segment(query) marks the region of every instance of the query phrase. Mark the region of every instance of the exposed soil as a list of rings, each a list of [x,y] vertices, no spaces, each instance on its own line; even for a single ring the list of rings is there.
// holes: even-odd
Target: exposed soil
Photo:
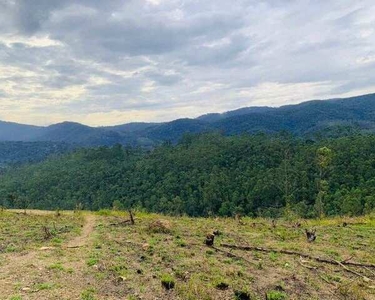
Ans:
[[[96,221],[95,215],[89,214],[83,216],[85,220],[80,235],[67,242],[59,247],[43,247],[29,251],[20,253],[12,253],[4,254],[2,258],[3,263],[0,266],[0,299],[5,300],[10,299],[11,295],[22,295],[22,300],[27,299],[33,300],[50,299],[81,299],[81,291],[90,286],[91,277],[86,275],[86,269],[87,247],[90,246],[91,236],[94,230]],[[53,212],[39,211],[27,211],[27,214],[38,215],[44,215],[53,214]],[[58,271],[54,270],[55,266],[60,264],[63,266],[66,271]],[[23,210],[13,211],[19,213],[23,213]]]

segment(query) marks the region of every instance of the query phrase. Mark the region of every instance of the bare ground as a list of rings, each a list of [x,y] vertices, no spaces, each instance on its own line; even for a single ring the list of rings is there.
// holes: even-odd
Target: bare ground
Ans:
[[[21,295],[23,299],[37,300],[44,299],[81,299],[81,291],[86,289],[90,284],[91,278],[86,276],[85,267],[86,267],[85,260],[87,256],[87,249],[90,245],[91,239],[91,235],[94,230],[96,219],[95,215],[88,214],[84,216],[85,221],[80,235],[69,241],[60,248],[50,247],[43,247],[30,251],[19,253],[13,253],[5,254],[3,258],[3,262],[0,266],[0,299],[3,300],[11,299],[12,295]],[[54,212],[50,212],[33,210],[34,211],[27,211],[27,214],[38,215],[48,215]],[[63,265],[68,272],[56,272],[53,268],[57,265]],[[23,213],[23,210],[13,211],[19,213]]]

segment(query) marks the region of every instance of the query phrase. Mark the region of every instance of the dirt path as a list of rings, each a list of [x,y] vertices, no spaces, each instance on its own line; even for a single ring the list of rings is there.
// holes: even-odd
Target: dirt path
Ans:
[[[86,261],[93,232],[95,230],[96,216],[90,213],[83,213],[84,223],[80,235],[67,242],[59,248],[49,247],[37,249],[21,253],[12,253],[0,255],[0,300],[8,300],[14,295],[22,295],[22,299],[30,300],[43,299],[80,299],[79,293],[87,287],[90,282],[90,278],[84,279],[86,270]],[[52,214],[55,212],[28,210],[26,214],[41,215],[47,215]],[[66,269],[71,269],[72,273],[62,270],[51,270],[51,266],[60,264]],[[61,253],[61,249],[70,249]],[[14,213],[22,213],[25,211],[21,210]],[[51,290],[48,284],[51,284]]]
[[[90,236],[94,230],[96,218],[95,215],[91,214],[86,214],[84,215],[85,219],[85,222],[83,226],[81,234],[68,242],[65,248],[78,248],[83,246],[86,245],[90,237]],[[51,211],[37,210],[28,210],[14,209],[12,210],[8,210],[8,211],[20,214],[25,212],[30,215],[44,216],[45,215],[52,215],[56,212]],[[68,212],[64,212],[65,214]],[[71,213],[73,212],[69,212],[67,213]]]
[[[82,230],[81,234],[69,242],[66,246],[68,248],[78,248],[87,245],[89,239],[93,231],[94,231],[96,220],[95,216],[91,214],[89,214],[85,216],[85,223],[82,229]]]

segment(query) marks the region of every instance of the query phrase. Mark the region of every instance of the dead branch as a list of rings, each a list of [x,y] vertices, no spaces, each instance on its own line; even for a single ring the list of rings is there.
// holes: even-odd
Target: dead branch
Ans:
[[[370,264],[362,263],[347,261],[340,262],[330,259],[322,258],[299,252],[287,250],[281,250],[265,248],[252,246],[243,246],[227,244],[221,244],[222,247],[246,251],[258,251],[267,253],[276,252],[274,253],[279,253],[287,255],[294,255],[324,263],[335,265],[339,265],[340,267],[340,264],[358,267],[365,267],[375,269],[375,264]]]
[[[53,236],[50,230],[47,226],[43,226],[42,228],[44,233],[44,239],[47,240],[52,238]]]
[[[133,215],[132,210],[129,210],[130,221],[131,225],[134,225],[135,223]]]
[[[131,220],[126,220],[116,223],[111,223],[110,226],[123,226],[132,224]]]
[[[299,262],[299,263],[301,266],[311,270],[315,270],[318,268],[314,266],[312,266],[304,264],[308,262],[307,261],[303,261],[301,256]]]
[[[344,269],[344,270],[357,276],[363,278],[363,280],[367,282],[371,280],[367,277],[357,272],[350,269],[343,264],[343,262],[336,261],[336,263]]]
[[[129,220],[125,220],[117,223],[111,223],[110,226],[117,226],[134,225],[135,223],[135,221],[134,216],[131,210],[129,210]]]
[[[250,261],[245,258],[241,256],[236,255],[230,252],[228,252],[222,249],[212,246],[211,248],[212,248],[218,252],[225,254],[227,257],[234,258],[239,260],[243,260],[249,263],[251,263]]]

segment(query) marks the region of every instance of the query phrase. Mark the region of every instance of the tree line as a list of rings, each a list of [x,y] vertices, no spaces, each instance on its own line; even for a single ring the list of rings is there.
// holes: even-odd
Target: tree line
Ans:
[[[307,218],[337,215],[357,215],[370,213],[375,207],[375,135],[360,135],[315,141],[294,137],[286,133],[271,136],[263,134],[234,136],[222,136],[219,132],[194,135],[185,135],[178,144],[164,143],[151,151],[119,146],[83,149],[38,163],[12,169],[1,175],[0,186],[0,204],[6,207],[49,209],[73,209],[78,206],[93,210],[113,207],[126,209],[131,208],[176,215],[203,216],[232,216],[238,214],[252,216],[275,217],[292,214]]]

